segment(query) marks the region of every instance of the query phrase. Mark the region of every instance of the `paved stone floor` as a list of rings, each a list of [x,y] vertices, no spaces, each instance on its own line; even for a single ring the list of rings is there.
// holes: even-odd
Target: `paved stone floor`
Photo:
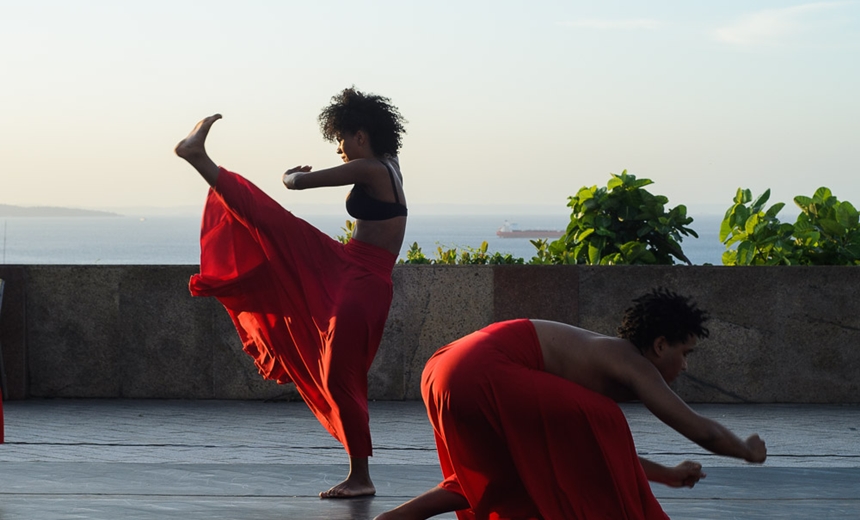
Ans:
[[[346,474],[345,454],[339,444],[328,436],[302,403],[239,401],[31,400],[5,403],[6,444],[0,445],[0,520],[119,519],[229,519],[233,520],[340,519],[366,520],[435,485],[440,478],[430,427],[420,402],[372,402],[370,408],[375,450],[371,472],[378,490],[377,497],[351,500],[320,500],[316,494],[341,480]],[[655,484],[655,493],[672,519],[860,518],[860,406],[786,405],[697,405],[695,409],[726,424],[741,436],[759,432],[769,445],[770,459],[761,467],[710,455],[664,426],[639,405],[624,405],[640,454],[671,465],[686,459],[702,461],[709,476],[693,489],[676,490]],[[436,518],[455,519],[453,513]]]

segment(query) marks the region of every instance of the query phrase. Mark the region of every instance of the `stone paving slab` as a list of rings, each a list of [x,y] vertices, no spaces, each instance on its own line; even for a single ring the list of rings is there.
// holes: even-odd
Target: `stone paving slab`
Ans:
[[[5,482],[0,495],[43,496],[165,496],[293,498],[304,497],[318,500],[317,492],[339,482],[347,471],[347,465],[174,464],[82,463],[5,463],[2,472],[16,477]],[[747,500],[860,500],[860,468],[774,468],[750,466],[746,468],[710,468],[707,478],[694,488],[675,489],[660,485],[653,486],[655,495],[661,498],[684,500],[710,499]],[[374,465],[373,470],[379,497],[409,498],[432,487],[442,479],[437,466]]]
[[[356,499],[347,504],[324,503],[319,501],[234,498],[219,499],[175,498],[152,500],[137,500],[120,497],[99,499],[77,498],[70,500],[60,498],[47,501],[21,503],[16,501],[7,504],[9,513],[2,513],[3,520],[149,520],[153,519],[214,520],[356,520],[372,519],[378,513],[390,508],[393,502],[379,499]],[[727,520],[814,519],[856,519],[858,509],[854,502],[806,501],[797,508],[789,504],[774,509],[767,501],[722,501],[717,511],[709,504],[696,502],[684,504],[663,500],[665,512],[673,519]],[[457,520],[455,515],[439,515],[433,520]],[[13,508],[23,507],[26,512],[18,515]],[[29,516],[36,509],[39,516]],[[8,509],[4,498],[3,510]]]
[[[320,500],[315,494],[338,482],[346,473],[344,450],[318,424],[303,403],[226,401],[31,400],[5,403],[7,444],[0,445],[0,520],[135,519],[368,519],[435,485],[440,477],[431,430],[421,402],[371,402],[370,407],[375,450],[371,471],[378,490],[377,497],[351,500]],[[707,454],[663,425],[639,405],[623,405],[639,451],[653,460],[673,464],[688,458],[702,461],[709,476],[693,489],[671,489],[657,484],[653,488],[665,510],[673,518],[731,519],[810,518],[860,518],[860,406],[736,405],[693,406],[703,414],[716,418],[743,436],[758,431],[767,441],[771,456],[765,465],[757,466]],[[455,519],[452,514],[435,517],[446,520]]]
[[[6,403],[6,443],[0,450],[0,461],[215,463],[280,463],[284,464],[343,463],[343,447],[325,432],[302,402],[183,400],[56,400],[13,401]],[[758,433],[767,441],[769,452],[768,466],[795,467],[860,467],[860,405],[693,405],[696,410],[721,422],[741,436]],[[433,434],[421,401],[381,401],[370,403],[371,426],[375,449],[374,464],[437,464]],[[640,454],[664,463],[692,457],[709,466],[746,466],[742,461],[711,455],[658,421],[642,405],[627,404],[623,406]]]
[[[219,463],[227,462],[300,464],[305,463],[344,463],[344,448],[325,431],[302,402],[183,400],[33,400],[6,402],[6,445],[0,449],[0,461],[68,461]],[[432,431],[422,404],[414,401],[390,402],[370,403],[371,425],[375,451],[374,463],[437,464]]]
[[[318,490],[334,483],[342,476],[346,468],[340,465],[199,465],[79,463],[30,463],[25,467],[4,464],[0,476],[14,483],[0,491],[0,516],[3,520],[118,519],[180,518],[187,520],[210,518],[239,519],[343,519],[368,520],[434,485],[439,479],[438,469],[430,466],[376,465],[373,469],[379,495],[373,498],[349,500],[321,500],[315,496]],[[672,489],[657,485],[653,490],[671,518],[744,519],[797,518],[860,518],[860,499],[857,495],[860,468],[811,469],[807,468],[737,468],[719,467],[711,470],[707,479],[693,489]],[[436,516],[440,519],[455,519],[454,514]]]

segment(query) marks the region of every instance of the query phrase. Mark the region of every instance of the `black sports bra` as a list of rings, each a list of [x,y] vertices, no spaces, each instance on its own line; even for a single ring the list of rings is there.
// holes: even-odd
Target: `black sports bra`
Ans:
[[[368,194],[362,185],[356,184],[347,196],[346,203],[346,209],[348,214],[354,218],[362,220],[385,220],[396,217],[403,216],[407,216],[407,209],[405,205],[400,202],[396,183],[394,177],[396,174],[392,167],[385,161],[381,161],[388,169],[396,202],[388,202],[379,200],[372,197]]]

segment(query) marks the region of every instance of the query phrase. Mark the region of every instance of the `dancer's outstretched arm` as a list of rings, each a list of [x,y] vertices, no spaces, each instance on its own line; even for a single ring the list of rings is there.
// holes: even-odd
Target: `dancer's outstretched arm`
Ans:
[[[685,461],[674,467],[667,467],[639,456],[639,460],[649,481],[659,482],[671,487],[687,487],[691,488],[701,479],[707,476],[702,470],[701,464],[693,461]]]
[[[218,167],[211,159],[205,150],[205,142],[212,124],[223,116],[219,114],[215,114],[200,121],[186,138],[181,141],[175,148],[175,153],[180,157],[184,159],[192,165],[210,185],[214,187],[217,183],[218,176],[220,171]]]
[[[720,423],[697,413],[693,410],[671,390],[663,378],[652,364],[640,356],[627,356],[625,361],[617,364],[620,380],[626,381],[646,407],[659,419],[695,443],[716,454],[743,459],[749,462],[760,463],[765,461],[767,452],[765,443],[756,433],[745,440],[740,438]]]
[[[340,186],[356,184],[373,184],[378,176],[387,181],[388,170],[378,160],[361,158],[352,160],[337,166],[316,171],[312,171],[312,167],[307,165],[290,168],[283,175],[283,183],[288,189],[299,190],[323,187]]]

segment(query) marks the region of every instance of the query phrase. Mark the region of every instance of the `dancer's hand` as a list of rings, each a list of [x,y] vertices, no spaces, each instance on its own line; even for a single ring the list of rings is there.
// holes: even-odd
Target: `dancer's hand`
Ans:
[[[298,166],[289,169],[283,174],[282,181],[287,188],[288,189],[301,189],[296,182],[299,177],[301,173],[307,173],[311,171],[312,167],[308,165]]]
[[[760,438],[758,434],[754,434],[747,439],[745,443],[749,451],[749,455],[745,458],[748,462],[759,463],[763,463],[766,459],[767,453],[767,449],[764,441]]]
[[[692,488],[701,479],[707,476],[702,470],[701,464],[693,461],[685,461],[672,468],[669,468],[668,478],[664,483],[671,487],[687,487]]]

